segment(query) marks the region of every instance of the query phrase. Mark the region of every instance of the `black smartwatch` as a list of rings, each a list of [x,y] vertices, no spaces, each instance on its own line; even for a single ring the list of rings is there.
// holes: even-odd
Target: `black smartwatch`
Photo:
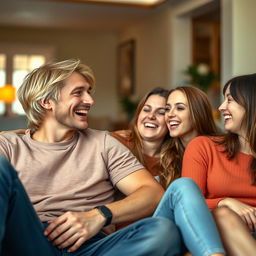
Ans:
[[[94,207],[97,208],[99,210],[100,214],[106,218],[106,222],[104,226],[108,226],[110,223],[111,225],[112,217],[113,216],[111,210],[105,206],[103,205],[101,206]]]

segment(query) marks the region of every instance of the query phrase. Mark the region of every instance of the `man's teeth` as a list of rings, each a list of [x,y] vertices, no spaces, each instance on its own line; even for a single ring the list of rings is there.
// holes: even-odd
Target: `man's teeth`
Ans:
[[[87,110],[76,110],[75,113],[79,115],[86,115],[87,114]]]
[[[231,119],[233,117],[230,115],[225,115],[224,118],[224,120]]]
[[[150,123],[145,123],[144,126],[147,127],[153,128],[157,128],[157,125]]]

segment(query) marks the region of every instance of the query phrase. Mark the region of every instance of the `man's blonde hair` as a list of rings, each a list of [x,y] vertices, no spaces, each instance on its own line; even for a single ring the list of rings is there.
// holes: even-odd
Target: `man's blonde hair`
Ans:
[[[23,108],[27,115],[28,121],[28,127],[32,129],[38,129],[44,117],[45,113],[45,109],[41,106],[40,102],[50,100],[48,99],[58,100],[61,88],[64,86],[65,79],[67,79],[74,71],[82,75],[90,85],[91,87],[95,87],[95,78],[91,68],[81,63],[80,60],[74,59],[69,60],[61,61],[62,62],[51,63],[44,65],[34,70],[25,77],[24,81],[19,89],[18,88],[17,95],[19,100]]]

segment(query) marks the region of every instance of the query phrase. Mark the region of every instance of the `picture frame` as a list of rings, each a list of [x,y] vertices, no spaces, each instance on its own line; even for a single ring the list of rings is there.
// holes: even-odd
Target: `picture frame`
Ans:
[[[133,94],[135,90],[135,50],[136,44],[134,39],[132,39],[121,43],[118,47],[118,94],[121,96],[128,96]]]

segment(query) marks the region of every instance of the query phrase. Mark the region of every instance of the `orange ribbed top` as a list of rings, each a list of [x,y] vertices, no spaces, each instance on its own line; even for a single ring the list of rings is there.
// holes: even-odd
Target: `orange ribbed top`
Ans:
[[[229,197],[234,198],[252,206],[256,207],[256,186],[251,185],[251,176],[249,171],[249,167],[252,156],[242,153],[237,154],[236,158],[229,160],[227,158],[227,154],[223,152],[223,146],[218,145],[211,140],[219,138],[210,138],[203,136],[199,136],[192,140],[188,145],[185,151],[183,161],[182,176],[192,178],[200,187],[206,199],[209,208],[214,209],[220,200]]]

